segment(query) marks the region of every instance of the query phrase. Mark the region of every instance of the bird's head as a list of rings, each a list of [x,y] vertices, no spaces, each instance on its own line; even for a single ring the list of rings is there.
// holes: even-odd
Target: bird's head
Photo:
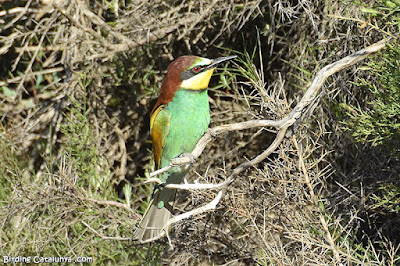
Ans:
[[[215,59],[209,59],[200,57],[192,56],[182,56],[172,63],[172,67],[176,67],[179,62],[182,62],[182,66],[177,66],[181,68],[179,77],[181,81],[180,87],[185,89],[194,90],[202,90],[207,88],[212,75],[217,65],[223,62],[227,61],[236,57],[237,56],[223,57]]]
[[[176,91],[180,88],[191,90],[203,90],[207,88],[212,75],[217,65],[237,57],[238,56],[219,57],[221,58],[211,59],[195,56],[181,56],[171,63],[168,68],[162,84],[160,96],[155,108],[161,104],[166,104],[171,101]]]

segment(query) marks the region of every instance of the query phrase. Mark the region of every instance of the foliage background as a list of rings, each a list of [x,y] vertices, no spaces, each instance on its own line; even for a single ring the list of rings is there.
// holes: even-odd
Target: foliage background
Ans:
[[[176,225],[171,235],[173,250],[164,242],[141,246],[131,242],[130,238],[153,187],[142,183],[147,173],[153,170],[148,129],[149,116],[168,64],[179,55],[194,54],[212,58],[225,54],[238,54],[240,58],[235,64],[220,70],[210,83],[211,126],[253,119],[280,118],[287,114],[299,99],[316,72],[324,66],[387,36],[398,33],[400,5],[398,1],[358,1],[354,0],[294,1],[221,1],[217,0],[187,1],[98,1],[30,0],[0,2],[0,112],[2,121],[0,143],[0,254],[10,256],[91,256],[95,263],[126,264],[132,265],[168,263],[187,264],[387,264],[398,264],[400,239],[399,190],[399,48],[397,43],[365,62],[337,74],[328,80],[316,102],[312,104],[290,136],[267,161],[241,174],[233,184],[215,212],[192,218]],[[261,153],[273,139],[274,133],[265,128],[225,134],[208,147],[194,167],[189,179],[204,182],[220,182],[239,164]],[[211,200],[215,194],[209,192],[191,193],[185,192],[178,206],[184,212]]]

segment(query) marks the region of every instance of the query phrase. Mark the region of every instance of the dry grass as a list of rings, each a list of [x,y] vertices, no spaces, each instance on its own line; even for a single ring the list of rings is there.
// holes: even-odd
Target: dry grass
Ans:
[[[383,183],[396,177],[396,173],[383,174],[384,169],[397,169],[399,163],[388,158],[369,175],[362,168],[373,163],[368,151],[379,159],[382,150],[365,151],[351,142],[341,130],[333,107],[336,102],[354,103],[367,101],[368,96],[352,83],[359,76],[367,75],[356,66],[329,79],[322,93],[295,126],[292,133],[266,161],[249,169],[237,176],[216,211],[177,224],[171,234],[175,250],[164,250],[165,242],[144,247],[133,244],[130,239],[140,212],[145,206],[144,199],[151,194],[151,187],[140,185],[147,171],[152,169],[148,127],[149,115],[168,62],[182,54],[195,54],[213,57],[223,52],[218,46],[250,54],[243,71],[226,70],[210,84],[222,88],[210,91],[212,112],[212,126],[255,119],[274,119],[284,117],[301,98],[305,86],[322,67],[370,44],[396,29],[389,23],[397,11],[385,17],[372,15],[352,1],[223,1],[211,0],[193,1],[101,1],[46,1],[7,1],[0,4],[0,88],[0,112],[2,119],[0,142],[0,253],[11,256],[92,256],[96,263],[129,264],[155,264],[161,260],[182,264],[353,264],[385,265],[397,263],[399,239],[386,233],[398,227],[398,213],[390,217],[392,224],[379,223],[387,216],[372,213],[369,196],[377,189],[376,180]],[[235,167],[261,153],[272,142],[275,132],[252,129],[219,136],[205,151],[194,167],[189,179],[204,182],[219,182],[227,177]],[[202,205],[213,198],[213,192],[182,193],[192,200],[179,202],[182,211]],[[383,4],[366,1],[363,5],[369,7]]]

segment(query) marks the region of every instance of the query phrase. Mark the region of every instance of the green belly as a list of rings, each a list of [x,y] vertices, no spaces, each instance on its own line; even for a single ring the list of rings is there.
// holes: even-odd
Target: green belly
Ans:
[[[198,141],[204,134],[209,126],[210,120],[209,105],[208,101],[207,90],[189,90],[179,89],[175,94],[173,100],[169,103],[167,107],[170,113],[170,126],[166,143],[163,149],[160,165],[161,167],[165,167],[170,163],[172,159],[184,153],[189,153],[193,151]],[[171,172],[180,171],[176,169]]]

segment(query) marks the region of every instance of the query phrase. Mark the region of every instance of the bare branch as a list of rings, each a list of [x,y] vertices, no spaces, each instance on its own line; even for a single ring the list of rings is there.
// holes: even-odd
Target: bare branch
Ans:
[[[215,198],[212,201],[205,205],[188,212],[175,216],[167,221],[165,225],[164,226],[165,229],[167,229],[173,224],[184,219],[186,219],[192,216],[204,213],[204,212],[215,209],[220,200],[222,196],[222,191],[219,191],[219,192]]]
[[[205,184],[197,183],[191,184],[187,183],[181,184],[166,184],[163,182],[158,178],[150,178],[143,183],[152,183],[152,182],[160,184],[164,184],[164,188],[174,189],[187,190],[193,190],[212,189],[218,189],[223,187],[229,184],[230,183],[230,179],[218,184]]]
[[[213,140],[215,136],[227,132],[247,129],[257,127],[273,127],[279,130],[272,144],[260,154],[248,162],[242,164],[235,168],[227,179],[221,183],[217,184],[165,184],[166,188],[187,190],[208,189],[221,189],[233,182],[235,177],[244,170],[261,162],[277,149],[285,137],[288,128],[294,124],[301,116],[305,108],[314,100],[323,84],[329,76],[364,59],[369,55],[382,49],[393,38],[389,38],[381,41],[370,46],[340,60],[326,66],[318,72],[313,81],[300,101],[290,113],[282,119],[278,120],[255,120],[219,126],[209,129],[199,141],[192,153],[173,159],[170,165],[151,173],[148,182],[152,182],[163,183],[160,179],[152,177],[165,172],[174,167],[191,163],[201,155],[207,144]],[[213,201],[204,206],[171,218],[164,226],[165,235],[160,235],[155,239],[146,240],[147,243],[168,235],[168,229],[172,224],[196,214],[199,214],[215,208],[223,194],[222,189]],[[327,237],[337,260],[339,256],[332,241],[331,236],[327,230]],[[314,200],[314,204],[317,204],[310,181],[306,180]],[[326,225],[325,220],[321,220],[325,229]],[[170,240],[169,242],[171,247],[173,248]]]
[[[277,148],[285,136],[287,128],[293,125],[301,116],[304,110],[316,97],[320,89],[328,77],[347,67],[351,66],[364,59],[373,53],[377,52],[385,47],[387,43],[391,42],[395,38],[387,38],[376,43],[361,50],[338,61],[326,66],[319,71],[300,101],[288,115],[279,120],[253,120],[244,122],[218,126],[208,130],[199,141],[190,156],[183,156],[173,159],[170,165],[150,173],[150,178],[166,172],[173,167],[188,164],[199,157],[209,142],[213,140],[215,136],[228,132],[242,130],[257,127],[272,127],[280,130],[279,131],[275,140],[265,151],[252,160],[237,167],[231,175],[232,176],[236,175],[244,169],[254,165],[262,161]]]
[[[146,243],[154,241],[168,235],[168,232],[171,225],[180,221],[191,217],[192,216],[198,215],[208,211],[211,210],[215,209],[222,197],[222,191],[219,191],[217,195],[212,201],[205,205],[200,207],[176,216],[174,216],[166,222],[163,228],[163,229],[165,233],[151,239],[147,239],[146,241],[142,241],[141,243]],[[173,249],[173,247],[170,241],[170,245]]]

